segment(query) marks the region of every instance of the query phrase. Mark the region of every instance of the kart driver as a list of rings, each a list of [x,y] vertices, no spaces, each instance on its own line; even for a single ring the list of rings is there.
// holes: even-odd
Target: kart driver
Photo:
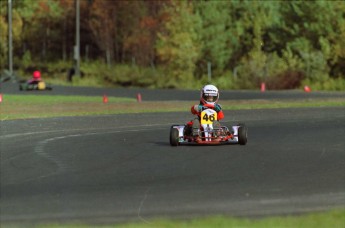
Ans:
[[[213,85],[206,85],[201,89],[200,96],[200,103],[192,106],[191,108],[191,112],[193,115],[197,115],[197,117],[191,121],[187,123],[185,135],[199,136],[200,122],[200,115],[203,110],[207,108],[211,108],[217,112],[217,119],[220,120],[224,118],[224,114],[220,105],[217,103],[219,98],[219,92],[217,87]],[[213,127],[216,128],[220,128],[221,126],[218,120],[213,122]]]
[[[40,71],[37,71],[37,70],[33,72],[33,76],[30,80],[29,79],[27,83],[30,84],[36,84],[41,81],[42,81],[41,76],[41,75]]]

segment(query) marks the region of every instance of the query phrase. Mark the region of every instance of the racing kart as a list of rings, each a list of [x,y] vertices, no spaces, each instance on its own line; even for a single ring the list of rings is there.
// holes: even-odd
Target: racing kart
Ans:
[[[187,125],[172,125],[170,129],[170,145],[175,146],[187,144],[236,144],[245,145],[247,142],[247,127],[243,123],[232,126],[230,129],[225,126],[221,126],[218,128],[213,127],[213,122],[217,120],[217,114],[215,110],[211,109],[206,109],[201,112],[200,119],[200,128],[198,132],[198,135],[194,136],[188,133],[187,129]]]
[[[27,82],[20,82],[19,86],[19,90],[23,91],[39,90],[39,91],[46,90],[52,90],[52,87],[46,84],[46,83],[42,81],[38,81],[36,82],[29,83]]]

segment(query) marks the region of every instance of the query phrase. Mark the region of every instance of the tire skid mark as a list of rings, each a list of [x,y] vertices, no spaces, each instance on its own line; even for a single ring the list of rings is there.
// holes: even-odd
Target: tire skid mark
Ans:
[[[114,134],[127,132],[131,132],[148,131],[160,129],[166,129],[164,128],[143,128],[141,129],[136,129],[119,131],[119,130],[115,131],[101,132],[86,133],[76,134],[67,135],[63,136],[59,136],[51,138],[46,139],[37,143],[34,150],[34,153],[45,158],[54,163],[57,167],[55,171],[53,172],[38,176],[37,177],[29,178],[22,182],[27,182],[38,179],[49,177],[55,175],[59,175],[67,172],[73,169],[69,167],[60,160],[53,155],[46,151],[45,148],[49,143],[60,140],[63,140],[67,138],[88,136],[102,134]],[[7,183],[10,184],[12,183]]]
[[[28,136],[35,135],[53,133],[57,133],[66,132],[66,129],[62,129],[60,130],[41,131],[37,131],[22,133],[16,133],[5,135],[0,135],[0,140],[3,139],[13,138],[18,137]],[[150,124],[131,126],[126,126],[116,127],[116,129],[124,129],[142,127],[147,127],[162,126],[171,125],[175,123],[162,123],[160,124]],[[75,129],[68,129],[68,131],[88,131],[107,130],[112,130],[115,128],[77,128]]]
[[[72,168],[68,168],[63,162],[58,159],[56,159],[54,155],[50,154],[45,149],[46,145],[53,141],[62,140],[67,138],[76,137],[80,137],[92,135],[105,134],[121,133],[126,132],[130,132],[143,131],[161,129],[166,129],[164,128],[143,128],[141,129],[123,130],[99,132],[86,133],[74,134],[66,135],[62,136],[58,136],[51,138],[46,139],[38,142],[35,147],[33,153],[45,158],[54,163],[57,167],[55,172],[45,174],[45,175],[38,176],[36,177],[28,178],[24,181],[19,182],[22,183],[29,182],[34,180],[44,178],[55,175],[58,175],[72,170]],[[19,154],[5,160],[5,161],[10,162],[14,159],[26,154]],[[8,185],[15,184],[14,182],[10,182],[5,185]],[[143,125],[144,127],[149,126],[147,125]],[[86,129],[84,130],[88,130],[90,129]]]
[[[63,129],[59,130],[43,131],[37,131],[22,133],[18,133],[6,135],[0,135],[0,141],[2,140],[6,140],[12,138],[21,138],[25,136],[30,136],[35,135],[46,134],[61,133],[65,133],[66,131],[71,132],[80,132],[89,131],[87,132],[94,131],[110,131],[114,130],[114,127],[110,128],[85,128],[67,129],[69,130]],[[143,127],[151,127],[164,126],[171,125],[174,123],[163,123],[159,124],[148,124],[133,126],[126,126],[116,127],[116,129],[123,129]],[[12,157],[9,157],[5,159],[3,158],[2,157],[1,162],[6,162],[27,154],[27,152],[22,152],[24,153],[17,154]],[[0,151],[0,154],[5,153],[7,152],[5,151]],[[54,140],[58,140],[59,138],[54,136]],[[93,133],[96,134],[102,134],[102,132],[98,132],[100,133]],[[86,133],[81,133],[77,135],[82,135]],[[66,136],[59,136],[62,137],[66,138]]]

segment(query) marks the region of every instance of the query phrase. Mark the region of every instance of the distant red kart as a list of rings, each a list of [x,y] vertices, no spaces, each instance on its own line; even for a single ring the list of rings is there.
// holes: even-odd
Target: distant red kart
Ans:
[[[206,109],[201,112],[200,119],[200,125],[199,134],[195,136],[191,136],[190,134],[186,134],[186,125],[172,125],[170,129],[170,145],[175,146],[187,144],[236,144],[245,145],[247,142],[247,128],[245,124],[240,124],[233,126],[230,129],[224,125],[219,128],[213,128],[213,122],[217,120],[217,113],[212,109]]]

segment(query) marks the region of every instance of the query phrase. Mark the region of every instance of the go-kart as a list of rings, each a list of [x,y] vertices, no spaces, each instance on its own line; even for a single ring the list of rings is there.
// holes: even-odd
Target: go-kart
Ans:
[[[217,128],[213,127],[213,122],[217,120],[217,114],[215,110],[209,108],[202,111],[200,117],[200,128],[198,131],[198,135],[189,134],[187,130],[187,125],[172,125],[170,129],[170,145],[175,146],[187,144],[236,144],[245,145],[247,142],[247,127],[243,123],[232,126],[230,129],[225,126],[221,126]]]
[[[37,81],[35,82],[30,82],[32,83],[24,82],[20,82],[19,86],[19,90],[23,90],[27,91],[36,90],[42,91],[43,90],[52,90],[52,87],[46,84],[45,82],[41,81]]]

